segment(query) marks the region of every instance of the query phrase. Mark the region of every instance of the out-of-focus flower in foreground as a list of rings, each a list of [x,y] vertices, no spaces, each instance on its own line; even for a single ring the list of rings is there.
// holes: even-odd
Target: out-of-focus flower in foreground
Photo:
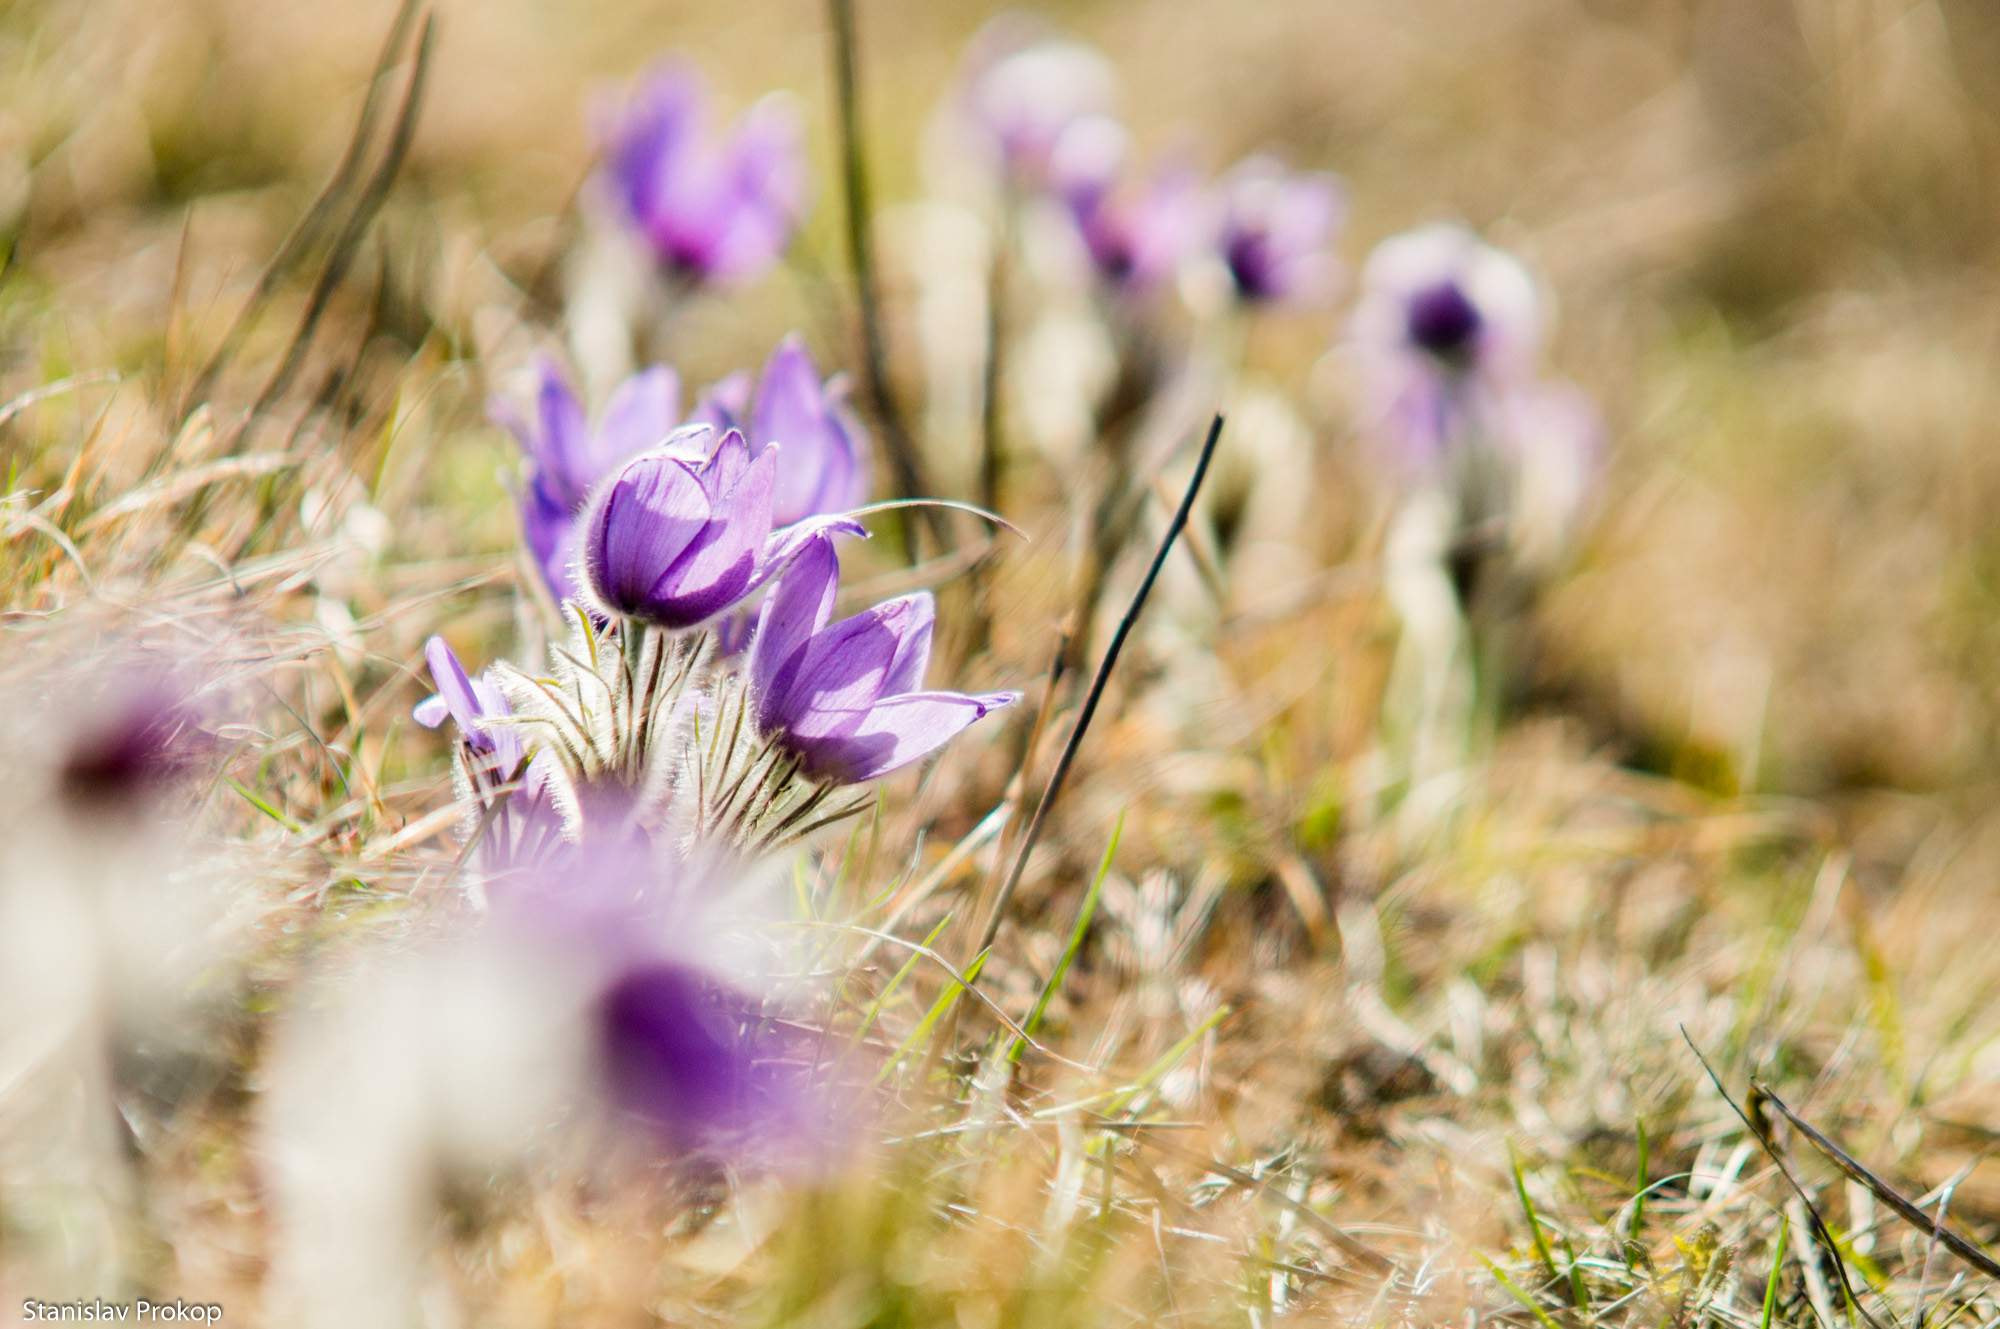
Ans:
[[[868,489],[868,438],[846,404],[845,386],[838,378],[823,382],[803,340],[795,334],[782,341],[766,363],[753,395],[750,375],[738,372],[714,385],[697,406],[694,420],[712,425],[719,435],[733,429],[742,432],[753,458],[774,442],[784,449],[777,469],[773,505],[773,523],[784,527],[812,516],[844,513],[864,503]]]
[[[662,443],[680,423],[680,384],[673,370],[660,365],[630,377],[612,393],[595,423],[588,420],[583,405],[552,359],[539,366],[535,408],[532,419],[498,397],[489,407],[490,418],[514,434],[530,461],[530,473],[520,502],[524,537],[555,598],[559,601],[575,599],[576,520],[596,483],[619,462]]]
[[[760,875],[743,862],[704,843],[683,849],[642,833],[557,846],[492,893],[492,927],[541,967],[578,978],[594,1096],[617,1124],[636,1126],[676,1153],[706,1151],[781,1163],[812,1156],[805,1137],[828,1116],[813,1103],[809,1060],[788,1059],[787,1038],[767,1019],[765,990],[771,976],[759,971],[773,944],[759,891]]]
[[[57,788],[66,802],[79,811],[103,811],[140,804],[170,789],[217,752],[217,742],[205,728],[189,682],[160,669],[140,666],[108,672],[92,705],[80,712],[57,772]]]
[[[1218,250],[1239,298],[1250,304],[1313,299],[1332,293],[1339,268],[1329,248],[1345,212],[1345,197],[1337,177],[1327,173],[1292,172],[1272,157],[1256,156],[1239,163],[1223,178],[1221,218],[1217,238]]]
[[[719,138],[710,137],[703,80],[690,66],[668,62],[644,79],[609,134],[606,168],[608,187],[625,220],[644,241],[662,267],[683,280],[729,284],[759,276],[784,252],[805,208],[807,178],[798,119],[786,101],[768,98],[756,104]]]
[[[793,754],[812,777],[843,783],[871,780],[925,757],[982,717],[1019,699],[1019,693],[965,694],[920,690],[928,662],[935,610],[929,594],[901,596],[829,626],[838,580],[838,560],[828,537],[812,539],[784,572],[763,609],[751,645],[748,667],[758,729]]]

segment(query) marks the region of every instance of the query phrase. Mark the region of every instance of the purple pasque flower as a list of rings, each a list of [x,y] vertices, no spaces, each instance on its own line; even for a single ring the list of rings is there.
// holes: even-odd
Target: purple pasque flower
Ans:
[[[1345,194],[1337,177],[1329,173],[1294,173],[1274,158],[1256,155],[1238,164],[1223,179],[1221,217],[1217,237],[1218,249],[1239,298],[1251,304],[1317,298],[1332,290],[1338,268],[1328,248],[1345,212]]]
[[[1017,183],[1034,186],[1044,185],[1058,140],[1076,120],[1107,114],[1113,106],[1116,80],[1111,66],[1099,52],[1083,43],[1046,36],[1016,15],[1004,15],[988,24],[974,39],[968,60],[970,71],[963,97],[963,113],[976,133],[990,143],[1004,170]]]
[[[1168,164],[1141,184],[1121,180],[1128,156],[1128,137],[1123,128],[1105,117],[1091,117],[1071,123],[1056,147],[1050,167],[1051,183],[1070,218],[1096,273],[1112,290],[1135,295],[1152,291],[1171,279],[1200,242],[1206,226],[1208,204],[1198,175],[1183,163]]]
[[[524,538],[557,601],[575,599],[576,520],[596,483],[620,461],[663,442],[680,423],[680,382],[672,369],[658,365],[631,376],[612,393],[595,423],[587,420],[582,403],[553,359],[541,362],[533,419],[498,398],[489,407],[489,417],[514,434],[530,461],[530,473],[520,501]]]
[[[492,722],[512,716],[512,709],[496,681],[488,674],[472,679],[443,637],[433,635],[425,645],[425,658],[437,692],[417,705],[412,717],[426,728],[438,728],[448,717],[456,724],[465,748],[477,764],[476,778],[489,777],[493,784],[504,783],[518,771],[526,752],[522,735],[514,725]]]
[[[842,784],[871,780],[925,757],[980,718],[1019,699],[1017,692],[974,695],[920,690],[927,665],[934,623],[934,603],[928,593],[900,597],[829,625],[838,581],[838,561],[829,535],[821,533],[809,538],[789,563],[761,611],[750,649],[748,668],[755,718],[760,732],[793,753],[809,776]]]
[[[481,868],[492,871],[512,870],[525,862],[534,862],[562,838],[562,819],[555,805],[553,764],[546,749],[530,754],[523,729],[509,722],[514,711],[491,670],[472,678],[442,637],[432,636],[425,646],[426,662],[438,691],[414,708],[413,717],[426,728],[437,728],[449,717],[461,736],[453,767],[459,797],[473,801],[484,812],[468,810],[463,829],[475,838]]]
[[[846,512],[863,504],[868,492],[868,439],[847,405],[844,381],[838,378],[823,381],[801,337],[793,333],[780,343],[765,365],[753,401],[749,376],[741,372],[716,383],[697,406],[694,420],[712,425],[717,431],[740,430],[755,457],[772,443],[782,444],[783,455],[777,471],[773,509],[774,524],[784,527],[813,516]]]
[[[771,536],[779,446],[767,446],[753,458],[741,431],[727,430],[712,453],[702,457],[695,448],[710,431],[706,425],[683,430],[672,445],[627,461],[603,486],[582,519],[580,539],[583,576],[597,608],[675,631],[701,626],[731,608],[755,588],[767,567],[766,548]]]
[[[768,98],[754,105],[720,138],[710,137],[703,81],[690,65],[669,61],[646,77],[610,131],[605,170],[609,191],[621,213],[665,269],[681,277],[701,282],[730,283],[754,278],[771,266],[787,246],[804,210],[807,178],[798,117],[784,100]]]

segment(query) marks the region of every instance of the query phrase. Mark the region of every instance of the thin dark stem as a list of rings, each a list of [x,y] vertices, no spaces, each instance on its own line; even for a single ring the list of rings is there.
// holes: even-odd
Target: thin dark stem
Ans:
[[[1027,863],[1089,727],[1125,643],[1138,620],[1152,588],[1187,521],[1219,441],[1224,422],[1223,416],[1217,413],[1210,426],[1185,493],[1129,606],[1120,620],[1096,672],[1076,722],[1052,772],[1009,873],[991,908],[977,951],[983,951],[992,945]]]
[[[889,380],[870,225],[872,209],[869,179],[860,125],[857,42],[853,0],[830,0],[846,211],[846,238],[860,312],[866,384],[885,436],[886,449],[901,498],[917,498],[931,493],[913,438],[906,425]],[[950,548],[950,525],[939,511],[927,509],[926,516],[941,547]],[[913,526],[903,526],[904,555],[911,564],[917,562],[918,550]]]
[[[1739,1106],[1683,1024],[1679,1032],[1719,1094],[1774,1163],[1805,1209],[1813,1235],[1819,1241],[1835,1272],[1851,1324],[1856,1313],[1873,1329],[1883,1328],[1860,1302],[1849,1279],[1840,1247],[1805,1189],[1772,1139],[1768,1126]],[[1758,1100],[1753,1097],[1750,1103],[1754,1111]]]

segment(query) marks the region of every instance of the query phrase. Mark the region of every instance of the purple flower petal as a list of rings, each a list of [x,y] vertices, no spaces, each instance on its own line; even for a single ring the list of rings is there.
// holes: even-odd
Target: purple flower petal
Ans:
[[[662,445],[680,423],[680,385],[678,376],[668,367],[656,366],[626,379],[607,401],[589,452],[594,474],[591,479],[633,455]]]
[[[462,665],[443,638],[433,635],[425,646],[426,661],[439,697],[473,749],[479,752],[492,752],[494,741],[481,723],[486,711]]]
[[[749,464],[736,483],[712,498],[714,516],[699,538],[658,578],[650,592],[656,606],[670,600],[678,601],[666,622],[669,627],[692,627],[728,609],[747,593],[771,527],[771,506],[778,451],[769,448]],[[710,471],[727,475],[733,464],[725,459],[741,450],[741,437],[731,431]]]
[[[621,470],[586,517],[583,541],[584,571],[593,592],[606,610],[631,615],[644,614],[651,606],[651,596],[666,571],[708,530],[712,509],[709,496],[687,462],[656,452],[634,460]]]
[[[742,427],[751,407],[754,379],[748,371],[738,370],[713,384],[697,406],[693,420],[710,425],[719,432]]]
[[[861,497],[860,457],[853,423],[823,382],[803,342],[795,333],[782,342],[763,370],[751,424],[751,437],[759,448],[775,441],[786,449],[786,459],[780,471],[774,512],[776,521],[786,525],[818,513],[853,505]]]
[[[558,602],[574,599],[576,594],[572,573],[577,545],[578,522],[574,512],[555,504],[539,484],[531,484],[521,498],[521,516],[524,541],[542,573],[545,581]]]
[[[593,477],[586,454],[589,445],[587,420],[580,402],[553,362],[544,362],[537,398],[540,429],[529,449],[539,471],[549,480],[561,502],[572,507],[582,504]]]
[[[809,761],[821,775],[851,783],[874,779],[919,760],[938,749],[970,725],[995,710],[1019,701],[1020,693],[1007,692],[975,696],[944,692],[906,694],[879,701],[842,733],[811,744]]]
[[[827,623],[834,605],[838,578],[838,561],[830,536],[822,535],[809,542],[790,564],[761,611],[752,641],[748,672],[759,709],[759,725],[767,730],[779,727],[808,641]]]
[[[930,657],[935,621],[935,600],[929,592],[920,592],[904,598],[904,608],[898,613],[900,642],[885,681],[884,696],[918,691],[922,685]]]

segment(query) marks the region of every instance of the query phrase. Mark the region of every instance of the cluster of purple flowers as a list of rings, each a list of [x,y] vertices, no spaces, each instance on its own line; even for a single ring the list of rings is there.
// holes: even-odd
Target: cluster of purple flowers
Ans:
[[[1318,300],[1334,290],[1339,269],[1329,249],[1345,213],[1343,187],[1331,173],[1293,171],[1267,154],[1245,159],[1210,184],[1186,161],[1171,161],[1147,174],[1133,172],[1127,131],[1111,116],[1112,78],[1103,58],[1072,41],[1035,37],[1003,26],[978,43],[963,109],[978,138],[989,146],[1012,191],[1050,196],[1069,219],[1095,274],[1106,288],[1123,296],[1141,297],[1168,284],[1191,263],[1202,258],[1223,271],[1236,300],[1248,306]]]
[[[592,494],[616,470],[625,478],[625,499],[632,502],[635,484],[671,483],[657,464],[625,477],[622,465],[648,450],[665,448],[696,464],[688,480],[734,489],[744,477],[732,469],[739,460],[762,464],[754,485],[769,487],[769,514],[759,535],[749,521],[718,522],[716,534],[757,546],[775,528],[852,510],[866,498],[869,472],[868,438],[848,408],[841,379],[823,380],[801,339],[794,336],[779,344],[755,386],[746,372],[716,382],[688,415],[682,415],[680,381],[672,369],[660,365],[635,374],[613,392],[595,424],[553,360],[542,364],[533,414],[496,397],[490,414],[515,435],[528,459],[529,470],[520,501],[524,541],[557,602],[581,600],[582,517]],[[629,614],[654,588],[632,586],[633,567],[607,567],[597,602]],[[705,458],[695,426],[706,426],[707,438],[737,441]],[[713,615],[667,626],[690,627]],[[711,507],[724,496],[703,491]],[[599,557],[607,552],[601,539],[592,548]]]
[[[1112,116],[1112,80],[1104,58],[1074,42],[1027,30],[1011,20],[997,24],[976,43],[959,116],[986,147],[1011,196],[1043,196],[1058,203],[1101,285],[1123,296],[1139,296],[1165,288],[1195,260],[1227,274],[1226,286],[1241,306],[1311,302],[1336,292],[1342,269],[1331,247],[1347,211],[1343,186],[1332,173],[1295,171],[1270,155],[1249,156],[1209,185],[1183,160],[1140,175],[1131,169],[1129,135]],[[1381,242],[1364,266],[1346,341],[1362,367],[1370,433],[1389,442],[1408,473],[1432,477],[1478,470],[1536,490],[1543,517],[1564,525],[1582,502],[1594,465],[1599,425],[1589,400],[1570,384],[1544,378],[1538,365],[1549,316],[1545,302],[1524,265],[1458,224],[1419,227]]]
[[[634,941],[688,930],[685,883],[733,873],[860,806],[837,793],[918,762],[1018,695],[927,689],[935,606],[929,594],[903,596],[837,619],[841,539],[865,534],[855,515],[868,496],[870,446],[838,378],[826,379],[796,335],[778,345],[759,375],[730,374],[686,408],[678,374],[658,365],[627,378],[593,415],[553,360],[540,365],[531,408],[496,400],[491,414],[517,437],[527,461],[519,502],[525,547],[572,632],[537,673],[502,662],[472,677],[440,639],[426,651],[438,695],[417,708],[422,723],[456,722],[458,783],[494,906],[559,952],[589,954],[605,1095],[688,1147],[757,1100],[789,1112],[757,1000],[680,952]],[[1100,288],[1131,301],[1173,288],[1199,263],[1239,307],[1312,302],[1334,293],[1341,271],[1332,247],[1346,210],[1339,179],[1252,155],[1211,181],[1186,160],[1135,170],[1128,131],[1114,118],[1110,67],[1088,47],[997,29],[981,39],[960,103],[1010,200],[1038,200],[1064,219]],[[1367,261],[1348,337],[1366,372],[1376,424],[1421,471],[1450,474],[1454,457],[1538,448],[1551,435],[1590,429],[1574,392],[1537,376],[1546,311],[1524,267],[1461,228],[1439,225],[1389,239]],[[764,272],[788,245],[806,201],[799,125],[783,102],[762,101],[723,134],[710,133],[702,83],[688,67],[667,64],[643,81],[607,132],[598,192],[673,282],[727,285]]]
[[[590,956],[602,1094],[624,1114],[645,1121],[678,1149],[716,1144],[757,1116],[796,1114],[800,1098],[779,1065],[759,999],[724,974],[632,939],[685,931],[685,920],[660,922],[687,903],[686,881],[753,872],[755,859],[862,805],[837,794],[919,761],[1018,694],[926,690],[935,609],[928,595],[903,596],[834,622],[839,570],[834,539],[866,534],[852,513],[866,497],[869,447],[837,380],[824,380],[800,339],[782,341],[759,375],[723,378],[683,415],[679,378],[664,366],[641,371],[616,389],[594,420],[554,363],[540,366],[532,411],[496,401],[491,414],[519,439],[528,465],[520,499],[525,546],[572,627],[572,641],[535,674],[502,661],[473,676],[439,637],[425,651],[437,693],[416,708],[421,724],[455,723],[457,783],[481,888],[496,914],[536,919],[523,934],[546,940],[553,956]]]

